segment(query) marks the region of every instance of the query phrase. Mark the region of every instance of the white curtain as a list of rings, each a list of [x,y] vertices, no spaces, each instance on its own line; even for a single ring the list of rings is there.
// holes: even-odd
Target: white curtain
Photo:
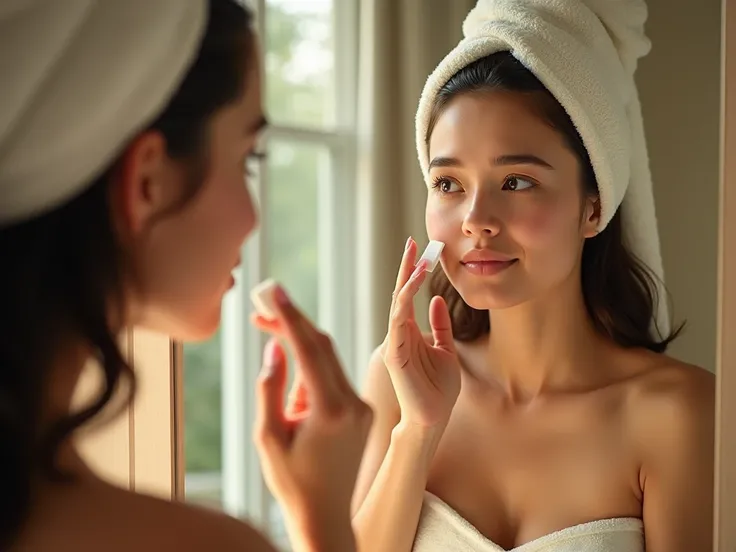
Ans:
[[[417,160],[414,138],[414,117],[420,93],[427,77],[439,62],[460,40],[462,22],[476,0],[361,0],[358,90],[357,192],[359,217],[357,221],[358,275],[356,285],[357,307],[361,322],[356,344],[356,357],[361,373],[372,351],[385,335],[389,307],[397,270],[407,236],[412,235],[422,249],[427,242],[424,218],[426,191]],[[426,329],[427,293],[416,300],[417,317]]]

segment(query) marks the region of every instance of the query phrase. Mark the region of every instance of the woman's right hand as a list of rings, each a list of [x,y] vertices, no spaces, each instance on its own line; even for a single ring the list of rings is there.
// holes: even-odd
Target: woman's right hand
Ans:
[[[425,339],[414,318],[413,299],[426,278],[426,266],[423,261],[415,266],[417,244],[410,237],[402,258],[392,302],[388,333],[381,347],[381,356],[390,376],[401,410],[401,422],[413,426],[420,426],[425,429],[440,427],[447,423],[460,391],[460,363],[455,349],[450,316],[447,305],[441,297],[433,297],[429,309],[429,319],[433,338]]]
[[[356,549],[351,523],[350,505],[359,468],[372,420],[372,411],[354,392],[341,367],[330,338],[316,329],[279,288],[275,292],[279,334],[292,348],[300,372],[298,378],[302,402],[298,412],[285,412],[284,395],[287,379],[286,355],[274,336],[269,343],[264,356],[264,366],[259,380],[257,421],[254,438],[260,457],[265,481],[285,511],[287,528],[294,550],[302,552],[331,551],[349,552]]]

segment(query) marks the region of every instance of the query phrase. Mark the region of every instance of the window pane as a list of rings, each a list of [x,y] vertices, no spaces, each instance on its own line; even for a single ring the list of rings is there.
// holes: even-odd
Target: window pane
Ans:
[[[269,141],[268,152],[268,180],[263,219],[270,222],[267,229],[268,274],[282,283],[299,306],[314,320],[319,317],[319,303],[317,279],[318,271],[318,193],[320,179],[330,177],[326,172],[329,160],[329,153],[325,146],[278,140]]]
[[[184,345],[184,449],[186,464],[186,499],[190,501],[218,508],[221,502],[220,482],[221,462],[221,357],[220,332],[207,342]]]
[[[277,124],[294,126],[331,127],[334,123],[334,101],[333,97],[334,67],[332,0],[266,0],[265,37],[266,100],[269,116]]]

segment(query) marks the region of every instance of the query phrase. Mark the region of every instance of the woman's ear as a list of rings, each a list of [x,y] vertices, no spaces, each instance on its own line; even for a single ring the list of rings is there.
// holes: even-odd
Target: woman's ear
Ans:
[[[142,232],[156,216],[171,205],[179,191],[175,185],[175,174],[172,161],[167,154],[165,138],[158,131],[148,131],[135,138],[128,146],[120,158],[113,176],[113,206],[117,220],[124,234],[134,238]]]
[[[595,236],[599,233],[598,228],[600,220],[600,198],[597,196],[589,196],[585,201],[583,225],[583,236],[587,239]]]

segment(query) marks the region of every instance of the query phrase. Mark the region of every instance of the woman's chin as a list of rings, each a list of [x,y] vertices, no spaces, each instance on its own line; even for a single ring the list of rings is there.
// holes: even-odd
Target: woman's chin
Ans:
[[[190,342],[194,343],[207,341],[213,337],[219,328],[221,320],[221,305],[216,306],[208,312],[195,315],[191,313],[167,316],[150,317],[138,325],[144,329],[169,336],[173,340],[181,342]]]
[[[180,332],[180,337],[172,337],[174,340],[187,343],[198,343],[210,340],[216,333],[219,327],[219,322],[211,327],[203,327],[199,326],[195,328],[189,328],[188,331]]]
[[[476,310],[485,311],[502,310],[516,306],[523,301],[513,294],[504,293],[494,290],[474,290],[468,293],[463,293],[458,290],[458,292],[466,304],[470,307]]]
[[[206,319],[203,317],[197,320],[197,324],[192,324],[181,332],[183,335],[177,340],[185,342],[201,342],[209,340],[216,334],[221,322],[221,318],[220,309],[218,309],[216,316],[211,316]]]

